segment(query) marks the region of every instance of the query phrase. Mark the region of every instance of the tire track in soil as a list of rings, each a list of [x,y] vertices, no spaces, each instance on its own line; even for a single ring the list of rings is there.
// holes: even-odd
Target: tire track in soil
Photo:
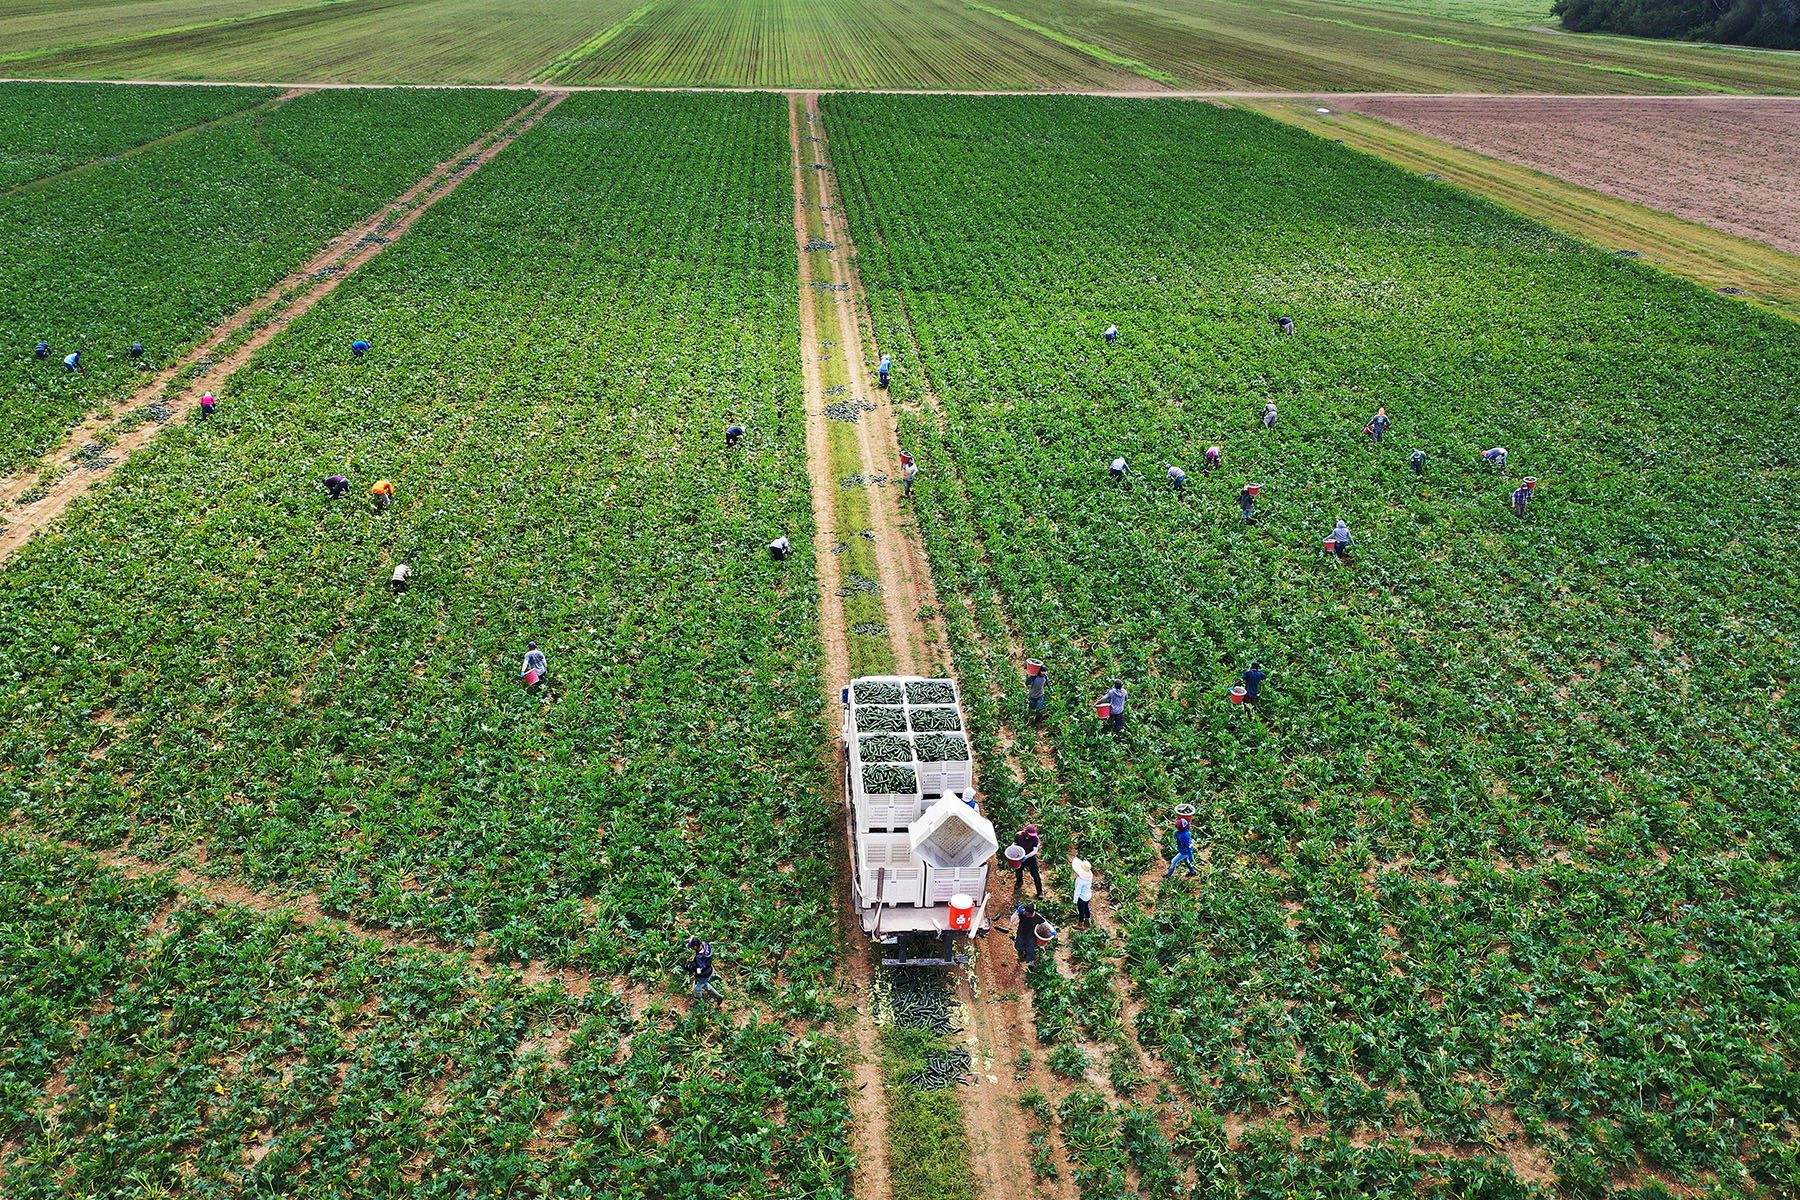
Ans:
[[[838,483],[832,470],[824,384],[820,366],[820,318],[811,255],[804,248],[809,238],[806,204],[806,172],[811,169],[803,154],[802,101],[791,96],[789,106],[799,293],[800,343],[806,414],[806,444],[815,535],[815,559],[820,601],[820,631],[824,657],[825,714],[835,711],[837,681],[848,679],[850,657],[845,612],[837,594],[842,584],[841,564],[835,554],[817,552],[835,525],[835,497]],[[853,1149],[857,1165],[852,1187],[859,1200],[886,1200],[892,1193],[887,1157],[887,1111],[878,1031],[871,1015],[864,1010],[874,981],[874,963],[855,911],[843,900],[853,894],[850,849],[847,843],[838,848],[837,909],[843,940],[844,983],[859,996],[852,1024],[854,1059],[849,1065],[853,1087],[848,1096],[853,1117]],[[840,774],[829,765],[822,773],[834,805],[843,806]],[[899,629],[890,624],[890,634],[897,636]]]
[[[48,458],[48,468],[28,468],[0,482],[0,500],[6,524],[0,531],[0,561],[4,561],[37,533],[57,521],[71,505],[106,479],[133,453],[150,443],[164,426],[191,419],[193,397],[208,378],[228,379],[264,346],[412,228],[420,218],[564,100],[566,91],[537,94],[529,104],[448,160],[367,219],[336,237],[318,254],[219,325],[204,341],[140,386],[126,403],[127,413],[142,417],[141,409],[160,402],[179,407],[166,422],[146,419],[103,448],[107,460],[95,468],[82,468],[77,459],[119,419],[109,413],[86,417]],[[26,501],[25,496],[38,489],[42,494]]]
[[[1020,1098],[1033,1086],[1058,1099],[1063,1091],[1036,1065],[1021,1079],[1015,1065],[1035,1048],[1035,1028],[1017,969],[1002,965],[1000,942],[977,941],[962,1003],[970,1024],[963,1036],[973,1059],[975,1082],[960,1099],[978,1195],[996,1200],[1017,1195],[1023,1182],[1033,1194],[1075,1200],[1072,1176],[1060,1145],[1052,1138],[1059,1175],[1054,1181],[1033,1181],[1028,1174],[1032,1151]],[[832,300],[836,308],[837,349],[846,356],[852,400],[874,405],[856,425],[864,472],[879,471],[897,455],[897,446],[884,445],[882,430],[894,425],[891,394],[872,388],[862,332],[866,298],[855,263],[854,243],[840,201],[817,92],[794,98],[791,107],[796,166],[796,230],[805,245],[804,171],[817,168],[822,221],[834,246],[828,253]],[[872,489],[871,510],[898,671],[949,674],[948,635],[916,523],[903,521],[891,489]],[[808,364],[815,362],[818,340],[814,273],[802,251],[803,314],[809,314]],[[828,457],[812,457],[815,503],[828,506],[835,484]],[[831,619],[841,626],[843,613],[831,603],[835,588],[824,592]],[[823,413],[817,415],[819,450],[824,450]],[[861,934],[852,915],[849,932],[860,944]],[[813,400],[809,410],[824,403],[822,392],[812,392]],[[847,670],[847,656],[833,667],[839,676]],[[854,956],[866,963],[869,954],[858,944]]]

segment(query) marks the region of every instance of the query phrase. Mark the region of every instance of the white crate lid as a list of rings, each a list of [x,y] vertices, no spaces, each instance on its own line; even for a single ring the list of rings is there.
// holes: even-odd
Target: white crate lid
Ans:
[[[912,852],[929,865],[940,868],[974,867],[985,862],[999,849],[992,823],[954,794],[946,794],[912,822],[908,832]]]

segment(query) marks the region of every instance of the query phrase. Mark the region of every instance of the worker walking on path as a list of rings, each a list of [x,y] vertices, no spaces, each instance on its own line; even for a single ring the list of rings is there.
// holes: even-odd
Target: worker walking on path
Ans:
[[[408,589],[413,572],[413,568],[405,562],[400,562],[395,567],[389,582],[390,589],[397,597],[404,594]]]
[[[1392,424],[1391,419],[1386,413],[1384,408],[1378,408],[1376,415],[1372,418],[1365,430],[1372,439],[1374,443],[1379,444]]]
[[[1177,851],[1170,863],[1164,878],[1172,877],[1179,866],[1185,866],[1190,877],[1197,875],[1191,834],[1190,819],[1184,815],[1177,818],[1176,829],[1176,845]]]
[[[1035,891],[1038,898],[1043,898],[1043,886],[1040,864],[1041,841],[1038,826],[1034,823],[1025,826],[1016,833],[1013,844],[1023,850],[1023,856],[1013,861],[1015,873],[1015,890],[1021,889],[1025,873],[1029,872],[1034,882]]]
[[[202,419],[208,419],[213,416],[216,406],[216,398],[209,392],[202,395],[199,404],[199,414]]]
[[[1352,543],[1352,537],[1344,520],[1340,518],[1337,522],[1332,533],[1325,543],[1326,549],[1333,553],[1341,559],[1346,558]]]
[[[1171,489],[1178,493],[1183,491],[1187,478],[1186,472],[1179,467],[1171,464],[1164,464]]]
[[[727,449],[735,449],[745,435],[746,431],[742,425],[732,421],[728,426],[725,432],[725,444]]]
[[[721,1004],[724,997],[717,980],[713,949],[710,943],[696,936],[690,936],[685,944],[693,956],[689,966],[696,1002],[703,1000],[709,991]]]
[[[1040,663],[1028,664],[1025,683],[1029,712],[1034,723],[1041,723],[1045,714],[1049,687],[1047,669]]]
[[[1119,337],[1119,330],[1116,324],[1110,324],[1103,333],[1103,337],[1109,346],[1115,344]]]
[[[340,499],[348,493],[351,487],[351,482],[347,477],[341,474],[335,474],[324,478],[322,482],[328,492],[328,499],[334,501]]]
[[[1222,461],[1222,447],[1218,445],[1212,445],[1207,448],[1205,456],[1205,471],[1209,474],[1220,466]]]
[[[1077,856],[1072,858],[1071,867],[1074,877],[1073,897],[1076,904],[1078,921],[1084,927],[1092,927],[1092,917],[1093,871],[1089,862]]]
[[[1529,504],[1533,497],[1533,490],[1529,484],[1522,484],[1512,492],[1511,503],[1516,516],[1522,520],[1526,517]]]
[[[919,469],[916,463],[909,460],[902,466],[903,484],[903,495],[910,498],[913,494],[915,481]]]
[[[1260,695],[1260,690],[1267,677],[1266,673],[1259,662],[1252,661],[1248,670],[1241,675],[1241,682],[1245,692],[1244,699],[1246,703],[1255,703]]]
[[[892,354],[883,353],[879,361],[878,366],[879,387],[884,390],[889,389],[892,366]]]
[[[1479,457],[1489,466],[1497,469],[1506,467],[1508,459],[1508,450],[1504,447],[1494,447],[1482,452]]]
[[[790,541],[786,535],[782,535],[769,544],[769,549],[772,559],[776,561],[783,561],[789,556],[791,549]]]
[[[65,356],[63,362],[66,372],[72,374],[85,373],[80,363],[81,351],[77,350]]]
[[[371,486],[370,492],[374,506],[377,511],[384,511],[391,506],[395,493],[395,487],[391,481],[382,478]]]
[[[1278,416],[1278,408],[1275,401],[1271,400],[1266,403],[1262,416],[1262,424],[1264,428],[1271,429],[1277,424]]]
[[[366,354],[371,347],[370,342],[364,339],[357,339],[352,344],[351,349],[354,357],[359,358]]]
[[[1115,678],[1101,700],[1109,706],[1109,713],[1106,719],[1108,729],[1116,735],[1122,735],[1125,731],[1126,723],[1125,719],[1128,692],[1120,679]]]
[[[1427,453],[1421,449],[1416,449],[1409,458],[1409,465],[1416,476],[1422,477],[1427,463]]]
[[[1247,524],[1255,520],[1255,508],[1258,492],[1253,484],[1245,484],[1238,494],[1242,522]]]
[[[521,668],[521,678],[527,687],[537,686],[544,681],[547,675],[547,657],[534,641],[530,641]]]

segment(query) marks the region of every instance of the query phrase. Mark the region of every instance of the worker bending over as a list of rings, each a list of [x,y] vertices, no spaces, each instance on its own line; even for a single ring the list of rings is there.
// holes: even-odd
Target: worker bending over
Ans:
[[[1479,456],[1488,466],[1496,468],[1503,468],[1507,465],[1508,457],[1508,450],[1503,447],[1495,447],[1484,451]]]
[[[397,596],[404,594],[408,589],[410,580],[414,572],[412,567],[404,562],[400,562],[395,567],[389,582],[390,590]]]
[[[379,511],[384,511],[391,506],[395,493],[395,487],[390,480],[382,479],[371,486],[370,492],[374,506]]]
[[[535,642],[530,641],[521,668],[521,678],[528,687],[541,683],[547,675],[547,658]]]
[[[1283,315],[1277,318],[1276,323],[1281,334],[1290,335],[1295,332],[1295,323],[1291,317]]]
[[[350,491],[351,483],[347,477],[341,474],[337,474],[323,478],[322,482],[328,492],[328,499],[335,501],[346,495]]]
[[[745,428],[740,424],[734,422],[729,424],[725,432],[725,444],[727,449],[736,448],[746,433]]]
[[[353,356],[360,358],[372,347],[367,340],[359,339],[352,343],[352,350]]]
[[[1415,475],[1422,477],[1427,461],[1427,453],[1421,449],[1416,449],[1409,458],[1409,464]]]
[[[789,556],[791,549],[790,541],[786,535],[782,535],[769,544],[769,550],[772,558],[777,561],[783,561]]]
[[[202,419],[208,419],[213,416],[216,406],[216,398],[209,392],[202,395],[199,404],[199,414]]]
[[[1171,489],[1177,492],[1183,491],[1187,478],[1187,473],[1179,467],[1171,464],[1165,464],[1168,479]]]
[[[80,364],[81,351],[77,350],[65,356],[63,363],[67,373],[85,373]]]
[[[1271,400],[1266,403],[1262,416],[1262,423],[1265,428],[1274,428],[1278,418],[1278,409],[1275,401]]]
[[[1104,331],[1103,336],[1106,342],[1110,345],[1115,344],[1119,336],[1119,330],[1116,324],[1112,324]]]
[[[1205,471],[1209,473],[1220,466],[1222,461],[1222,448],[1218,445],[1212,445],[1207,448],[1205,456]]]
[[[1109,466],[1109,472],[1114,482],[1124,482],[1128,468],[1126,460],[1121,456],[1114,459]]]
[[[892,359],[891,354],[884,353],[879,360],[878,367],[879,387],[884,390],[889,388],[892,365]]]

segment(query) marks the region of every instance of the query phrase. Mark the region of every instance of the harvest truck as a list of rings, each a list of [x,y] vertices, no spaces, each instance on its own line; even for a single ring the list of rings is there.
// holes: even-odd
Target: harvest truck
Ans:
[[[852,899],[866,934],[883,949],[884,965],[945,966],[969,961],[958,949],[962,939],[987,928],[989,865],[998,845],[993,827],[976,804],[969,739],[954,681],[897,675],[858,677],[842,690],[847,838],[851,856]]]

